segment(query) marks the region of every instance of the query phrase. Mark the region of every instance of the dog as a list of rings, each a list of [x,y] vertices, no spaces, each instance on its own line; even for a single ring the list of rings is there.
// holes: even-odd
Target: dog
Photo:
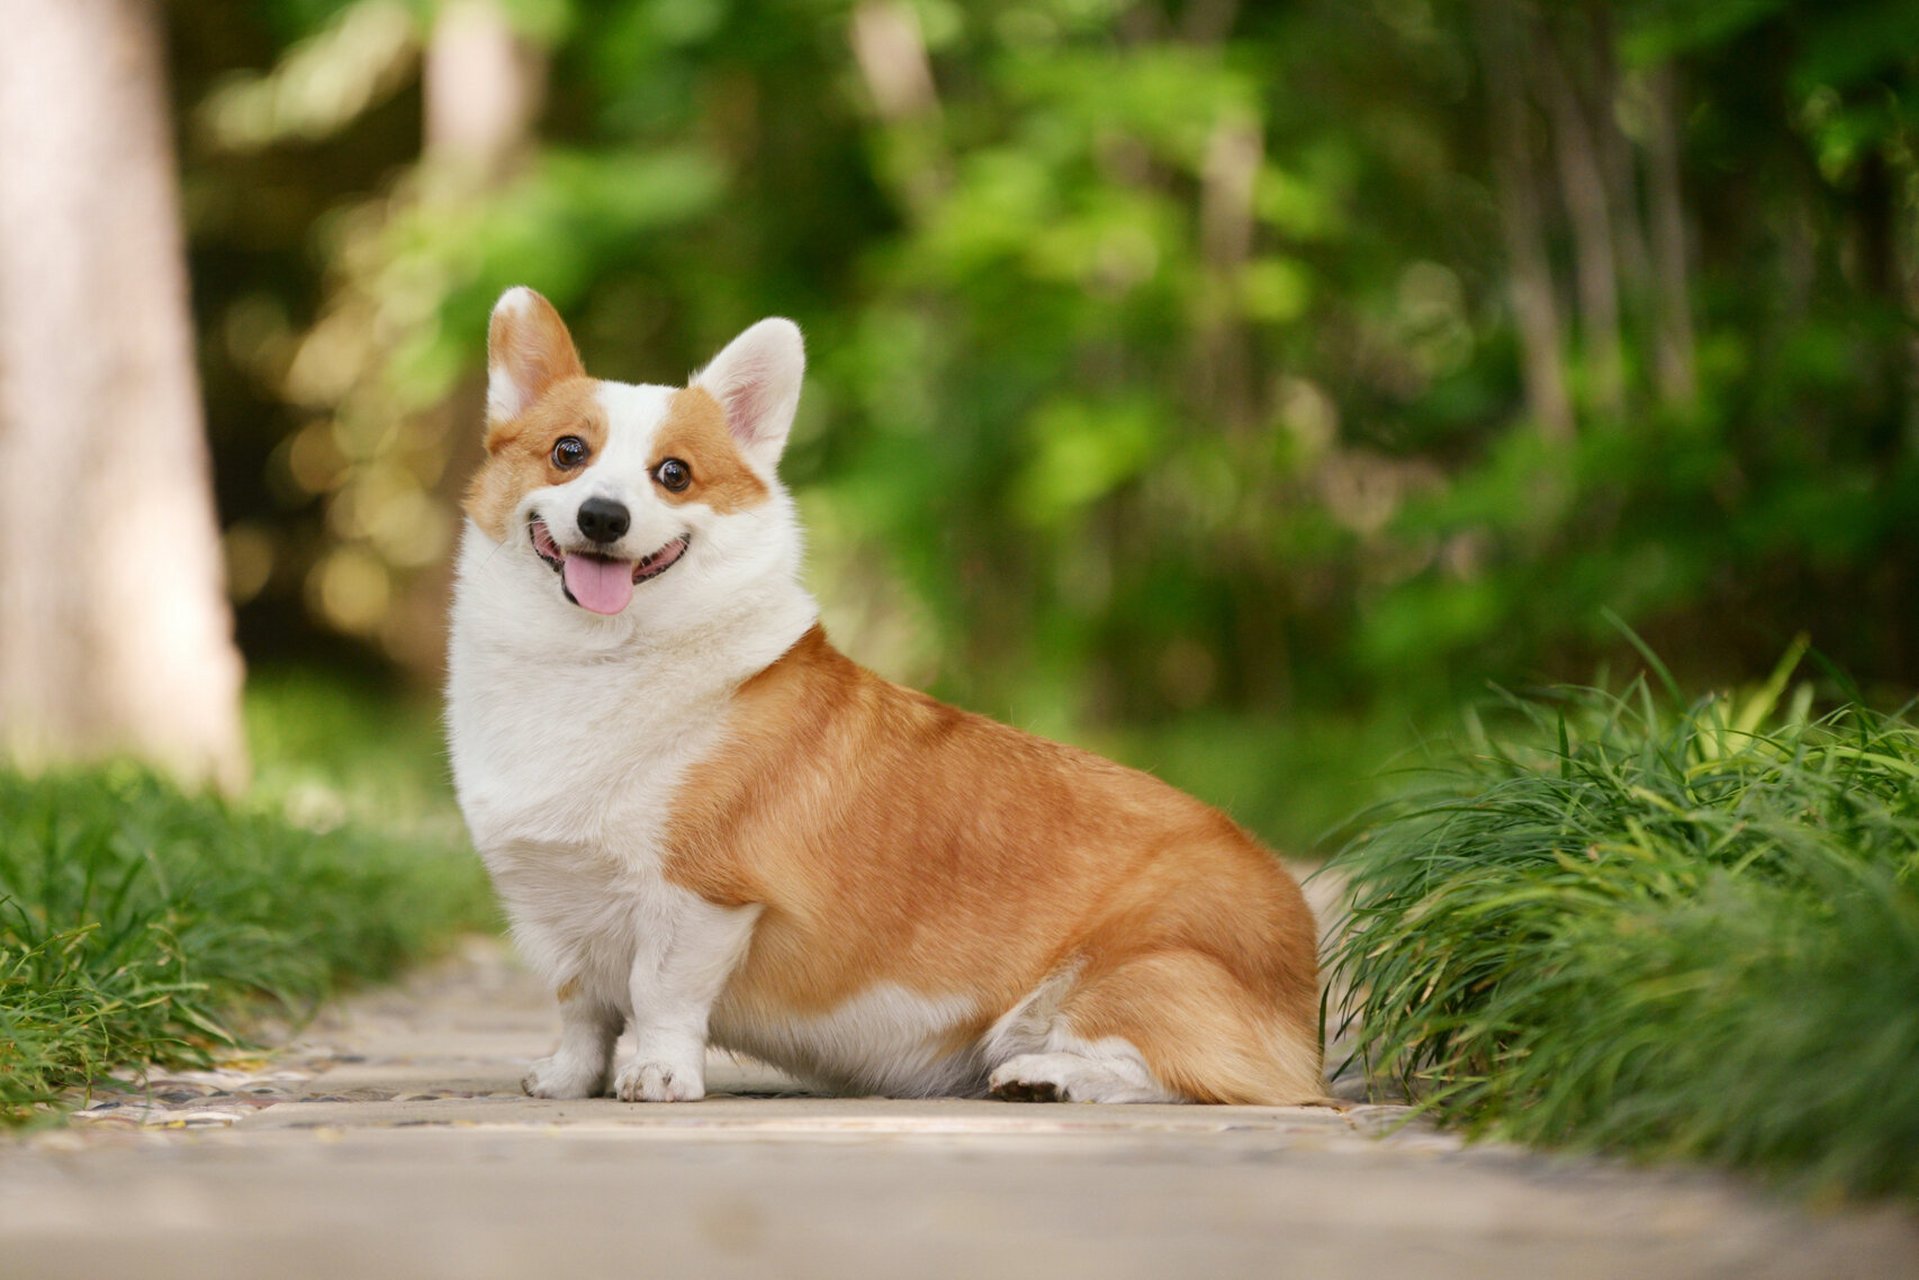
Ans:
[[[467,495],[451,621],[446,725],[459,802],[529,965],[558,992],[561,1041],[522,1081],[531,1096],[662,1102],[702,1098],[708,1045],[744,1053],[841,1093],[1089,1102],[1306,1103],[1322,1097],[1314,919],[1297,885],[1272,855],[1224,815],[1150,776],[943,704],[864,670],[829,644],[801,578],[802,532],[776,469],[798,405],[805,363],[801,331],[784,318],[753,324],[680,388],[590,379],[560,314],[536,292],[518,287],[503,294],[489,321],[485,457]],[[613,1075],[614,1044],[630,1022],[638,1053]]]

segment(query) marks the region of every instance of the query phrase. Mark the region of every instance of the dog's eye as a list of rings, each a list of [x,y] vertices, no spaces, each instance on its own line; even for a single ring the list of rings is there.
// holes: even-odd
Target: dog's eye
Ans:
[[[686,489],[692,480],[690,467],[683,461],[677,458],[666,458],[656,470],[654,479],[670,492],[680,492]]]
[[[563,470],[575,469],[586,460],[588,453],[587,445],[578,437],[569,435],[560,438],[554,445],[551,452],[551,460],[554,466]]]

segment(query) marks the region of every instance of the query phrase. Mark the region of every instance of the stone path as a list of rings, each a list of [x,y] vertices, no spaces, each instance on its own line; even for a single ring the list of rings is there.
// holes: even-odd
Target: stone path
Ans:
[[[1818,1214],[1771,1198],[1732,1179],[1463,1146],[1388,1109],[1037,1106],[810,1097],[765,1067],[715,1059],[706,1102],[669,1106],[526,1100],[515,1084],[527,1062],[549,1050],[558,1027],[550,1001],[489,942],[464,955],[400,988],[366,994],[318,1021],[284,1055],[154,1080],[141,1095],[103,1096],[70,1127],[0,1144],[0,1275],[15,1280],[55,1277],[223,1277],[763,1276],[1222,1277],[1886,1277],[1919,1275],[1919,1218],[1895,1208]]]

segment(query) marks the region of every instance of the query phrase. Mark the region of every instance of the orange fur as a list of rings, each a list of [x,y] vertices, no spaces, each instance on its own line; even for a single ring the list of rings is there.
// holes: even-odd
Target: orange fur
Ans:
[[[661,488],[660,496],[672,505],[701,502],[724,514],[764,501],[770,496],[765,482],[749,468],[728,428],[726,414],[719,402],[702,387],[689,387],[676,392],[657,436],[651,466],[656,470],[666,458],[678,458],[687,463],[692,475],[691,484],[678,494]]]
[[[1163,1082],[1198,1101],[1295,1103],[1319,1096],[1314,929],[1309,907],[1278,862],[1225,816],[1149,776],[964,712],[885,681],[837,653],[817,627],[736,694],[725,748],[688,774],[668,837],[667,878],[717,903],[765,905],[749,951],[721,1000],[749,1017],[823,1012],[882,981],[928,996],[962,993],[978,998],[980,1015],[961,1037],[975,1039],[1051,974],[1074,973],[1061,1010],[1080,1037],[1124,1036]]]
[[[505,374],[525,393],[528,406],[558,382],[585,377],[585,369],[563,319],[545,298],[531,290],[521,290],[521,306],[496,309],[488,326],[488,370]]]
[[[485,441],[488,457],[471,484],[463,507],[470,518],[497,542],[507,537],[507,523],[521,496],[530,489],[563,481],[570,473],[552,464],[552,446],[563,436],[576,435],[588,446],[589,459],[604,447],[608,428],[605,414],[596,398],[595,381],[579,375],[548,386],[539,399],[517,418],[490,424]]]

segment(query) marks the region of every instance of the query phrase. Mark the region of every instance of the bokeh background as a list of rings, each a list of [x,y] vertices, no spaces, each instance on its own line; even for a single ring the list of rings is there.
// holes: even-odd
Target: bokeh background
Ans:
[[[332,690],[408,695],[430,719],[460,490],[478,455],[486,311],[503,287],[530,283],[558,304],[599,376],[675,382],[757,317],[791,315],[809,335],[810,379],[784,469],[811,531],[810,577],[836,641],[868,665],[976,709],[1152,767],[1303,853],[1367,798],[1378,772],[1487,685],[1583,677],[1630,657],[1623,622],[1692,682],[1759,677],[1800,633],[1879,702],[1919,683],[1919,334],[1919,18],[1909,0],[977,0],[173,0],[158,7],[227,589],[249,670],[324,707]]]

